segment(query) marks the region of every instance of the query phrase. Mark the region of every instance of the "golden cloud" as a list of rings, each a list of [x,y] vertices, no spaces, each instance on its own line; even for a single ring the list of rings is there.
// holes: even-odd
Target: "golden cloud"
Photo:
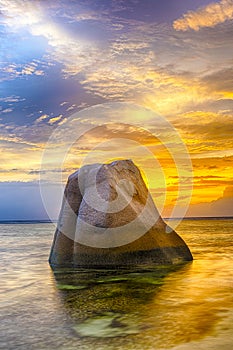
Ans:
[[[233,4],[232,0],[222,0],[217,3],[212,3],[204,7],[197,9],[197,11],[190,11],[183,15],[183,17],[173,22],[173,26],[175,30],[180,31],[185,31],[189,29],[192,29],[196,31],[203,27],[213,27],[220,23],[222,23],[233,18]]]
[[[233,185],[229,186],[227,186],[224,191],[223,193],[223,197],[228,198],[228,197],[232,197],[233,199]]]
[[[45,114],[42,115],[38,118],[36,119],[35,123],[39,123],[48,118],[49,118],[49,115]]]
[[[54,117],[50,119],[49,119],[48,123],[51,125],[52,125],[58,122],[59,120],[60,122],[63,116],[61,113],[61,115]]]
[[[220,157],[229,156],[233,154],[233,141],[231,136],[233,128],[233,120],[232,115],[228,114],[202,111],[195,111],[178,115],[178,117],[173,120],[173,124],[179,131],[189,149],[192,158],[209,158],[217,156]]]

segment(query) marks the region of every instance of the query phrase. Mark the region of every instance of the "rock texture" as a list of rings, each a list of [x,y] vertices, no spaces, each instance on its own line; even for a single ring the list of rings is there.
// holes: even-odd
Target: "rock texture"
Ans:
[[[188,247],[179,235],[168,227],[159,214],[144,182],[139,170],[131,160],[121,160],[106,164],[94,164],[84,166],[69,177],[65,190],[61,211],[51,250],[49,261],[52,267],[108,267],[148,265],[174,264],[192,260],[192,256]]]

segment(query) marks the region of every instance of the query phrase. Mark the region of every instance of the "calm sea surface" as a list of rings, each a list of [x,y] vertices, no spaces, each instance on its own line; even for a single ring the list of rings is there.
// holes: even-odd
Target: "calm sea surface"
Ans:
[[[1,313],[0,348],[6,350],[48,349],[81,350],[118,349],[147,350],[171,349],[175,350],[214,349],[233,350],[233,219],[201,220],[184,220],[176,230],[183,237],[193,253],[194,261],[182,266],[169,268],[163,267],[155,269],[149,267],[143,271],[87,271],[83,270],[69,271],[59,270],[54,275],[47,261],[54,232],[54,224],[0,224],[1,258]]]

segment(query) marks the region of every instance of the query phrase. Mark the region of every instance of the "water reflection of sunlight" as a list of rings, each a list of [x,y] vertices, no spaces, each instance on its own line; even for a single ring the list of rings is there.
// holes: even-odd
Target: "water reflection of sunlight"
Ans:
[[[136,342],[135,349],[141,344],[142,349],[153,349],[152,344],[157,348],[171,348],[176,345],[195,342],[215,335],[217,327],[228,314],[228,310],[233,308],[232,291],[230,287],[232,280],[226,283],[226,275],[222,276],[225,283],[221,283],[221,275],[218,283],[220,269],[227,272],[223,265],[225,261],[204,261],[200,260],[181,266],[176,270],[167,271],[163,270],[144,272],[124,273],[118,274],[110,272],[104,275],[94,272],[86,274],[62,272],[55,274],[56,281],[62,303],[69,315],[73,321],[73,328],[79,337],[87,342],[94,337],[96,346],[111,345],[119,346],[120,338],[125,337],[123,349],[127,349],[128,345]]]
[[[158,345],[162,345],[166,344],[167,347],[177,344],[193,341],[215,334],[217,324],[223,320],[227,313],[233,306],[232,289],[230,285],[222,284],[219,273],[219,269],[226,271],[223,266],[224,262],[220,261],[215,262],[206,260],[204,261],[199,260],[187,265],[181,270],[167,277],[164,284],[148,308],[147,320],[148,319],[159,327],[155,327],[151,333],[156,332],[156,335],[159,340]],[[224,281],[226,276],[224,275]]]

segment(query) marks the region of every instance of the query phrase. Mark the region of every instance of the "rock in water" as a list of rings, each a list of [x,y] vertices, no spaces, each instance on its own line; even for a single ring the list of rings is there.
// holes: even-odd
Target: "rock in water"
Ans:
[[[173,230],[168,230],[168,226],[161,218],[141,175],[139,170],[131,160],[120,160],[107,164],[96,164],[86,165],[70,176],[66,186],[61,210],[49,260],[52,267],[109,267],[170,264],[193,260],[189,249],[180,236]]]

